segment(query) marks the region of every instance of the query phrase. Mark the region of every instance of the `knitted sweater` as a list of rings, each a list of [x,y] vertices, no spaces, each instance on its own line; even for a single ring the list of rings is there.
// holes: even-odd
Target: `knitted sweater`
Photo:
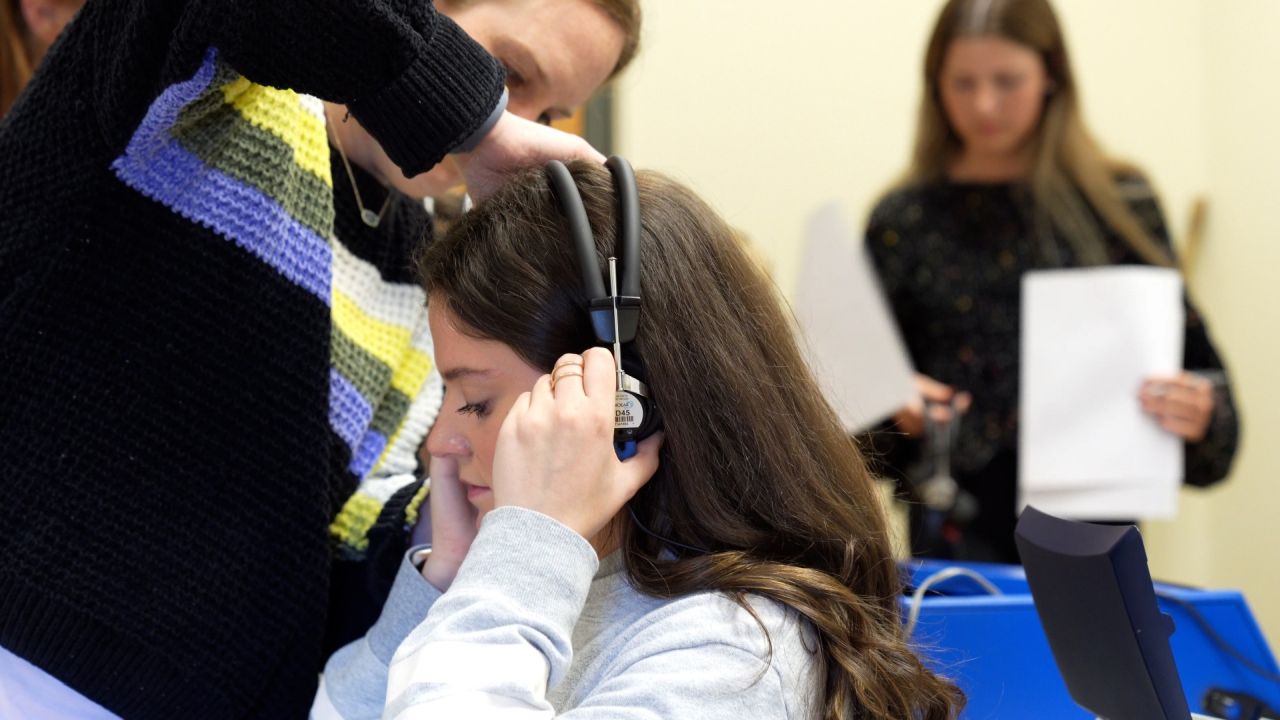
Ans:
[[[367,636],[336,653],[330,660],[312,712],[313,720],[362,720],[376,718],[555,718],[697,718],[704,720],[763,718],[806,720],[819,717],[820,677],[813,628],[794,611],[769,599],[748,595],[751,613],[724,594],[705,592],[667,600],[643,595],[629,583],[620,551],[598,561],[594,550],[580,535],[543,514],[506,506],[489,512],[453,585],[443,596],[405,561],[383,614]]]
[[[498,103],[503,77],[495,62],[448,20],[417,0],[310,0],[306,3],[199,0],[93,0],[64,34],[0,129],[0,469],[0,643],[121,716],[132,718],[301,718],[310,703],[323,655],[325,625],[345,622],[328,611],[333,558],[329,533],[340,511],[360,480],[399,476],[409,439],[397,436],[430,369],[417,327],[384,334],[399,322],[360,289],[388,278],[365,250],[333,244],[333,178],[319,103],[274,85],[345,103],[407,173],[421,172],[474,132]],[[358,370],[379,364],[342,359],[342,348],[373,354],[385,368],[368,376]],[[373,552],[356,538],[343,559],[354,566]]]
[[[1040,227],[1026,184],[937,182],[904,188],[890,194],[873,209],[865,242],[916,370],[972,395],[972,406],[959,423],[950,461],[957,481],[979,502],[978,516],[958,536],[956,552],[962,559],[1017,563],[1013,538],[1017,515],[1016,499],[1021,279],[1025,272],[1038,269],[1082,266],[1068,237],[1051,227]],[[1228,376],[1203,319],[1189,300],[1185,300],[1184,368],[1219,375],[1212,421],[1202,442],[1185,443],[1185,482],[1197,486],[1213,485],[1227,476],[1235,454],[1240,430]],[[895,478],[928,477],[933,471],[919,441],[904,437],[886,421],[871,438],[870,447],[882,473]],[[1172,257],[1173,249],[1163,215],[1150,185],[1138,176],[1121,176],[1116,187],[1153,240]],[[1146,262],[1097,216],[1109,264],[1141,264]],[[950,553],[949,549],[927,545],[929,536],[913,533],[914,550],[920,554]]]

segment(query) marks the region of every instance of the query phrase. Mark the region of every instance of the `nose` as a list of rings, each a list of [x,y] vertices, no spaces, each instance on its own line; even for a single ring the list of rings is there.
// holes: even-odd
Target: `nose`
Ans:
[[[466,437],[441,418],[437,420],[429,434],[424,446],[429,455],[439,457],[452,457],[460,459],[469,457],[471,453],[471,446]]]
[[[974,103],[976,109],[982,114],[988,116],[994,114],[1000,104],[1000,99],[998,90],[990,83],[980,83],[975,92]]]

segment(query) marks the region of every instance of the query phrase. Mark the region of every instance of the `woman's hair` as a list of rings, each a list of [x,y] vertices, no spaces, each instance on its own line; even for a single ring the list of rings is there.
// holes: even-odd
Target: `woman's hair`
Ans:
[[[642,14],[639,0],[590,0],[604,10],[623,30],[624,42],[618,59],[609,77],[614,78],[627,67],[638,53],[642,23]]]
[[[704,591],[724,591],[749,610],[746,594],[769,597],[801,613],[816,629],[824,718],[951,718],[962,702],[958,688],[926,669],[907,644],[898,608],[901,583],[891,551],[884,510],[862,458],[819,390],[800,353],[772,284],[746,255],[731,229],[687,189],[659,174],[638,174],[642,229],[640,246],[643,307],[634,346],[664,420],[665,435],[658,472],[630,503],[636,523],[624,523],[621,539],[628,575],[637,589],[662,598]],[[547,180],[540,170],[524,173],[461,220],[451,233],[428,247],[419,259],[419,269],[433,302],[443,302],[466,334],[507,344],[531,366],[549,371],[559,355],[595,345],[573,248]],[[571,164],[595,236],[601,269],[615,245],[615,196],[609,172],[594,163]]]
[[[6,115],[21,91],[30,80],[33,70],[31,59],[29,55],[27,29],[18,0],[0,0],[0,117]]]
[[[1034,142],[1030,187],[1037,212],[1068,240],[1083,264],[1106,264],[1104,230],[1098,226],[1094,213],[1145,261],[1159,265],[1172,265],[1169,255],[1148,234],[1117,188],[1117,174],[1138,174],[1135,168],[1107,157],[1089,133],[1082,118],[1078,90],[1058,20],[1048,0],[949,0],[942,10],[928,44],[924,65],[925,91],[920,112],[913,160],[906,183],[932,182],[944,178],[947,166],[962,148],[962,140],[950,125],[941,101],[940,74],[951,42],[961,37],[994,36],[1023,45],[1041,55],[1050,83]]]
[[[624,41],[619,57],[609,76],[610,80],[621,73],[630,63],[638,53],[642,23],[642,13],[639,0],[586,0],[599,7],[612,19],[616,22],[623,31]],[[482,0],[447,0],[451,5],[461,8]]]

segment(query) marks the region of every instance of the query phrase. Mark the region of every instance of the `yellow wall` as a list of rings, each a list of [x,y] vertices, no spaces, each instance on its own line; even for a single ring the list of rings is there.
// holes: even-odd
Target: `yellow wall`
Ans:
[[[1280,110],[1280,85],[1273,76],[1280,63],[1280,47],[1267,35],[1280,25],[1280,4],[1270,0],[1057,0],[1082,86],[1087,119],[1106,147],[1145,168],[1163,196],[1174,233],[1184,232],[1192,199],[1203,195],[1210,202],[1210,222],[1193,288],[1231,370],[1245,417],[1245,443],[1230,483],[1211,492],[1186,492],[1179,521],[1144,527],[1154,575],[1183,582],[1244,588],[1269,637],[1280,642],[1280,582],[1270,576],[1277,562],[1275,521],[1280,517],[1280,445],[1268,432],[1280,426],[1279,359],[1273,333],[1280,332],[1280,289],[1267,278],[1280,264],[1280,177],[1280,143],[1275,136]],[[617,145],[637,166],[661,169],[689,183],[750,237],[772,267],[784,293],[792,290],[806,215],[828,199],[841,200],[858,223],[906,162],[913,134],[921,58],[940,0],[811,0],[787,5],[759,0],[648,0],[643,54],[618,84]]]

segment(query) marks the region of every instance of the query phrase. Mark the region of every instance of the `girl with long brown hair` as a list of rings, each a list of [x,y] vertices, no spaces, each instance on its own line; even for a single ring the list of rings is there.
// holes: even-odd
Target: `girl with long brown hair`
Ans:
[[[963,511],[943,503],[913,505],[913,551],[920,554],[1009,562],[1017,560],[1012,537],[1015,518],[1020,276],[1026,270],[1116,264],[1174,265],[1173,248],[1153,190],[1135,167],[1106,156],[1084,125],[1076,82],[1059,22],[1047,0],[952,0],[943,6],[924,57],[924,86],[914,154],[906,177],[874,208],[867,232],[867,244],[918,372],[919,401],[901,410],[891,431],[874,437],[874,447],[883,454],[883,471],[916,486],[933,475],[934,467],[920,456],[926,402],[935,421],[959,423],[952,451],[952,471],[961,490],[976,501]],[[1184,368],[1210,371],[1149,378],[1136,399],[1163,429],[1185,440],[1187,484],[1210,485],[1227,476],[1239,433],[1228,382],[1199,314],[1187,305]]]
[[[600,717],[941,718],[954,717],[960,703],[956,687],[927,669],[909,647],[898,610],[901,587],[873,480],[806,368],[771,284],[744,253],[729,227],[687,189],[653,172],[639,175],[642,310],[633,349],[663,420],[663,434],[642,442],[638,456],[621,463],[613,450],[614,362],[595,342],[576,259],[548,180],[537,170],[516,179],[427,249],[420,265],[429,294],[435,356],[447,386],[444,406],[426,446],[432,465],[431,548],[420,573],[407,561],[382,618],[365,639],[334,655],[318,705],[337,718],[376,713],[368,701],[439,716]],[[601,272],[615,247],[617,201],[609,173],[594,164],[571,166],[594,235]]]

